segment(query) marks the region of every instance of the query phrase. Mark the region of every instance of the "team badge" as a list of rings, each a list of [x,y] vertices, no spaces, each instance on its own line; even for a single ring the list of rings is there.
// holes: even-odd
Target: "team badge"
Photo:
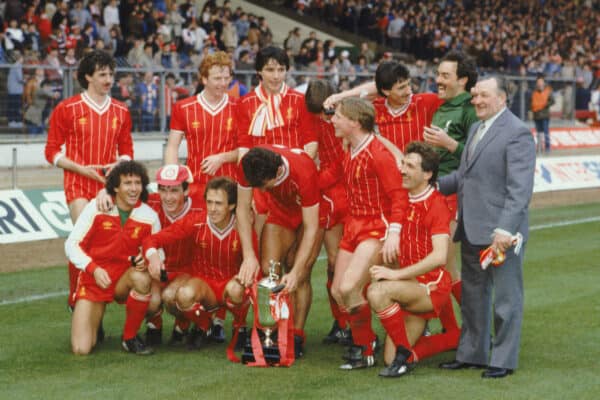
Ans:
[[[286,116],[287,120],[291,121],[293,118],[293,111],[292,107],[288,107],[287,109]]]
[[[141,227],[135,227],[133,232],[131,236],[132,239],[136,239],[139,238],[139,233],[141,229]]]
[[[118,126],[118,119],[117,117],[113,117],[112,122],[112,129],[116,130]]]
[[[408,217],[407,218],[408,221],[413,221],[415,217],[415,210],[416,209],[412,208],[410,209],[410,213]]]
[[[238,250],[238,243],[237,239],[234,239],[232,245],[232,249],[234,252]]]
[[[359,179],[360,175],[360,166],[357,166],[355,174],[355,178],[358,179]]]
[[[227,120],[226,125],[226,129],[227,131],[231,131],[232,129],[233,120],[230,116]]]
[[[192,128],[196,129],[200,127],[200,122],[198,121],[193,121],[191,125],[192,127]]]
[[[407,110],[406,117],[406,121],[409,122],[412,120],[412,117],[410,109],[408,112]]]

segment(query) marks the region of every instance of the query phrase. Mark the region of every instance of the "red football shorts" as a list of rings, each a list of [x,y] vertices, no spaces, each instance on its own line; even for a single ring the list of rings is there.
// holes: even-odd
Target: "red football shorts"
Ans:
[[[80,179],[69,182],[65,178],[64,191],[67,204],[70,204],[73,200],[81,198],[86,199],[90,201],[95,198],[100,190],[104,188],[104,184],[96,181],[91,180],[86,180],[85,185],[81,185],[81,181]]]
[[[80,272],[75,295],[75,300],[84,299],[94,302],[100,302],[109,303],[114,301],[115,289],[117,283],[130,266],[125,264],[125,266],[116,268],[104,268],[108,273],[111,280],[111,284],[107,289],[103,289],[98,286],[93,276],[85,271]]]
[[[376,239],[381,240],[386,236],[387,226],[383,219],[375,217],[357,217],[347,216],[345,223],[342,238],[339,245],[340,248],[352,253],[360,243],[368,239]]]
[[[325,229],[330,229],[334,226],[343,223],[348,213],[348,205],[346,193],[343,185],[339,184],[328,189],[322,193],[319,208],[319,225]]]
[[[267,206],[267,216],[266,223],[281,226],[287,229],[294,231],[302,224],[302,209],[299,205],[292,208],[285,206],[273,199],[273,197],[268,193],[262,193],[266,194]]]
[[[417,277],[417,279],[422,286],[426,288],[430,297],[434,310],[427,313],[415,313],[413,314],[425,319],[431,319],[439,317],[439,316],[444,305],[449,301],[451,301],[450,297],[452,286],[452,280],[450,275],[444,268],[439,268],[424,275]]]
[[[267,214],[268,210],[269,210],[268,205],[268,199],[269,195],[265,192],[255,188],[253,191],[253,198],[255,210],[258,215]]]
[[[208,278],[201,275],[197,274],[193,277],[200,279],[206,283],[214,293],[218,303],[223,305],[225,301],[224,297],[224,293],[227,283],[232,279],[227,279],[219,280]]]
[[[204,193],[206,185],[200,183],[192,182],[188,188],[188,196],[192,199],[192,203],[194,207],[198,208],[199,207],[204,208],[205,201],[204,200]]]

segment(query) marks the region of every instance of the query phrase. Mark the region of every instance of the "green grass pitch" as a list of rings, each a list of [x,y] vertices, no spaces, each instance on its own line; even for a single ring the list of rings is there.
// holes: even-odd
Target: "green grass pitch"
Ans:
[[[105,325],[109,338],[90,357],[71,356],[69,344],[70,320],[64,296],[7,304],[26,297],[66,291],[66,267],[0,274],[0,399],[256,399],[492,399],[598,399],[600,390],[600,302],[599,298],[600,272],[600,220],[583,223],[533,230],[526,250],[525,275],[525,312],[519,369],[514,375],[499,381],[481,380],[479,371],[440,371],[437,363],[454,358],[452,351],[421,362],[413,372],[403,378],[387,380],[376,377],[381,361],[376,368],[347,372],[338,370],[342,347],[321,345],[321,340],[328,330],[331,322],[326,301],[324,262],[318,262],[313,271],[314,301],[307,325],[307,355],[290,368],[252,368],[228,362],[225,355],[225,345],[213,345],[195,353],[162,345],[152,357],[138,357],[121,352],[119,340],[124,314],[123,307],[110,305],[105,318]],[[600,203],[533,211],[531,226],[600,216]],[[165,340],[170,333],[172,318],[165,317]],[[383,330],[375,320],[374,325],[381,336]],[[433,331],[440,326],[434,321]]]

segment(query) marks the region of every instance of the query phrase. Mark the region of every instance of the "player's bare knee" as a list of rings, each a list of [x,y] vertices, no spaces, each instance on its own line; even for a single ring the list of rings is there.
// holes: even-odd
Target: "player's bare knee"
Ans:
[[[179,306],[184,308],[188,308],[192,306],[195,300],[195,293],[192,287],[188,286],[181,286],[177,291],[175,296],[176,302]]]
[[[141,294],[149,294],[151,289],[152,278],[150,276],[147,272],[138,271],[134,271],[131,276],[132,288],[137,292]]]
[[[163,303],[167,304],[171,304],[175,302],[175,298],[176,292],[177,289],[170,286],[167,286],[163,291],[161,295],[162,301]]]
[[[384,284],[381,282],[376,282],[371,284],[368,288],[367,293],[367,298],[370,305],[373,309],[378,310],[383,309],[388,302],[389,304],[389,294],[388,294]]]
[[[245,292],[245,288],[241,284],[235,280],[231,280],[226,286],[225,290],[227,297],[232,303],[239,304],[243,301]]]

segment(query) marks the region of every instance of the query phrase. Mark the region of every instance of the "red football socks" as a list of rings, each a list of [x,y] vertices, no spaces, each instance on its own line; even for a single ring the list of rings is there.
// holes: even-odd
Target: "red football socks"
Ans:
[[[135,337],[145,317],[151,297],[151,293],[146,295],[140,294],[133,290],[131,290],[126,301],[126,317],[123,334],[123,339],[128,340]]]

